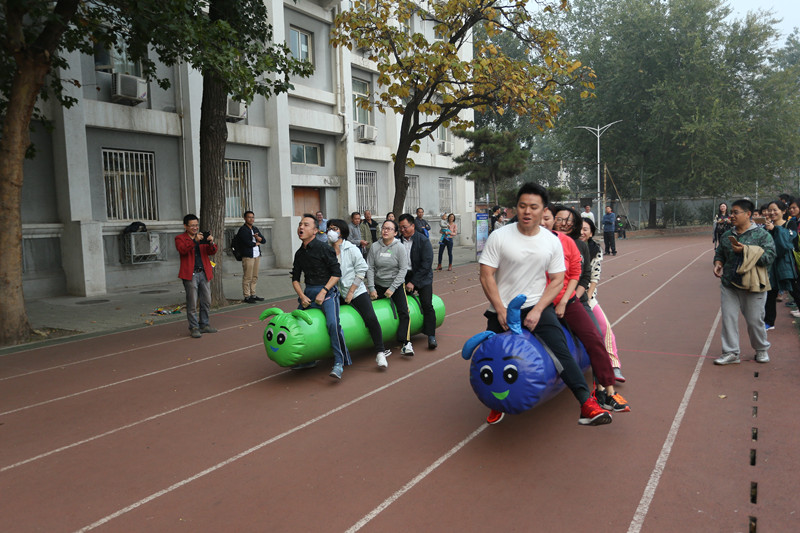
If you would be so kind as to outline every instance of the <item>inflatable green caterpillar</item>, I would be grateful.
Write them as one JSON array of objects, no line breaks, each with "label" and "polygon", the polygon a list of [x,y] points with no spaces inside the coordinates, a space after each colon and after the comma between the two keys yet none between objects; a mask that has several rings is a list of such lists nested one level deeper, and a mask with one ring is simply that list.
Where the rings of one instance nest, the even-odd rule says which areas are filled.
[{"label": "inflatable green caterpillar", "polygon": [[[263,337],[265,347],[268,357],[279,365],[285,367],[331,357],[332,351],[323,312],[319,309],[296,310],[286,313],[278,308],[270,308],[261,313],[260,320],[268,320]],[[342,305],[340,309],[340,321],[348,350],[352,351],[371,347],[372,343],[368,330],[358,312],[349,305]],[[384,341],[388,343],[395,339],[399,322],[393,305],[390,299],[381,299],[373,302],[374,311],[381,326]],[[408,297],[411,335],[418,333],[422,330],[423,318],[419,302],[416,297]],[[433,295],[432,301],[436,317],[437,328],[443,323],[445,315],[445,305],[440,297]]]}]

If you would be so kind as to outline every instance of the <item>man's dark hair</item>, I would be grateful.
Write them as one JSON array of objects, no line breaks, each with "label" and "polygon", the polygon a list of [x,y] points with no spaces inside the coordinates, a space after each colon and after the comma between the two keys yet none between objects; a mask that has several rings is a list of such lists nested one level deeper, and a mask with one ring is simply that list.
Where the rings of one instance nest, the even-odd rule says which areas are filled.
[{"label": "man's dark hair", "polygon": [[254,212],[252,211],[248,210],[243,213],[243,218],[246,218],[248,214],[252,214],[254,217]]},{"label": "man's dark hair", "polygon": [[190,221],[197,220],[199,220],[197,216],[193,214],[188,214],[184,217],[183,221],[184,225],[188,225]]},{"label": "man's dark hair", "polygon": [[520,188],[517,194],[516,199],[516,203],[518,203],[521,196],[525,194],[530,194],[539,195],[542,200],[543,207],[547,207],[549,203],[549,197],[546,189],[540,185],[536,183],[532,182],[525,182]]},{"label": "man's dark hair", "polygon": [[747,199],[740,199],[733,202],[731,208],[738,207],[744,211],[752,213],[754,211],[755,207],[753,202]]},{"label": "man's dark hair", "polygon": [[495,206],[493,206],[491,211],[492,211],[493,214],[500,210],[501,210],[501,206],[497,205]]},{"label": "man's dark hair", "polygon": [[316,228],[319,229],[319,225],[317,220],[315,214],[308,213],[304,213],[301,218],[308,218],[312,219]]},{"label": "man's dark hair", "polygon": [[779,199],[784,202],[787,206],[793,202],[794,198],[792,195],[787,193],[784,193],[779,195]]},{"label": "man's dark hair", "polygon": [[561,205],[553,206],[550,209],[553,214],[554,218],[557,217],[559,212],[566,212],[570,214],[572,218],[572,228],[567,235],[574,239],[578,239],[580,236],[582,227],[579,221],[582,220],[579,214],[574,209]]},{"label": "man's dark hair", "polygon": [[340,234],[343,239],[347,240],[350,234],[349,227],[347,222],[341,219],[329,219],[327,225],[328,230],[333,226],[339,229]]},{"label": "man's dark hair", "polygon": [[350,216],[352,222],[353,217],[356,215],[362,216],[360,215],[362,214],[358,211],[353,211]]},{"label": "man's dark hair", "polygon": [[402,213],[398,218],[398,222],[403,220],[407,221],[410,225],[415,225],[415,221],[413,216],[411,214],[407,213]]}]

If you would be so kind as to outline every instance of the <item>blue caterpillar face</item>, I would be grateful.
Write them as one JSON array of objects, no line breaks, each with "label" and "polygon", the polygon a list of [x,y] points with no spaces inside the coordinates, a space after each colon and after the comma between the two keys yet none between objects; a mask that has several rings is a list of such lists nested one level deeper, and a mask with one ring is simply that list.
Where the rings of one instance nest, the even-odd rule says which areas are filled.
[{"label": "blue caterpillar face", "polygon": [[522,412],[530,408],[539,400],[543,387],[542,379],[543,363],[541,353],[536,349],[538,342],[525,330],[521,335],[506,333],[494,336],[481,343],[472,355],[470,371],[470,382],[474,391],[482,403],[492,409],[513,414]]}]

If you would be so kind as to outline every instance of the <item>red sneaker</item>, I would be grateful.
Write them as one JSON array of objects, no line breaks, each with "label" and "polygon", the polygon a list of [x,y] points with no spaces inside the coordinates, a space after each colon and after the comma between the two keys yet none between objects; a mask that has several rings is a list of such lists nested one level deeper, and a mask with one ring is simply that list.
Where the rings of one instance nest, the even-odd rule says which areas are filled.
[{"label": "red sneaker", "polygon": [[498,411],[492,409],[489,414],[487,418],[487,423],[491,425],[499,423],[504,417],[505,413]]},{"label": "red sneaker", "polygon": [[581,413],[578,423],[582,425],[599,425],[608,424],[612,422],[611,414],[606,410],[600,407],[594,397],[589,397],[581,407]]}]

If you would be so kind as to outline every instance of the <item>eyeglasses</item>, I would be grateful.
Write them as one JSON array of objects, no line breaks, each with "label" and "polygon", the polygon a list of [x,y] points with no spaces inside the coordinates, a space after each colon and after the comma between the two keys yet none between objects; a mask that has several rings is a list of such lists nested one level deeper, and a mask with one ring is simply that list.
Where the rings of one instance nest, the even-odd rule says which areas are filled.
[{"label": "eyeglasses", "polygon": [[556,220],[554,221],[561,223],[571,223],[571,218],[567,217],[568,218],[562,218],[558,217],[554,219]]},{"label": "eyeglasses", "polygon": [[746,213],[742,211],[738,211],[732,210],[730,213],[730,215],[742,215]]},{"label": "eyeglasses", "polygon": [[398,225],[399,229],[404,230],[414,227],[415,226],[409,225]]},{"label": "eyeglasses", "polygon": [[392,227],[385,227],[381,228],[382,233],[383,232],[390,231],[394,231],[396,230]]}]

